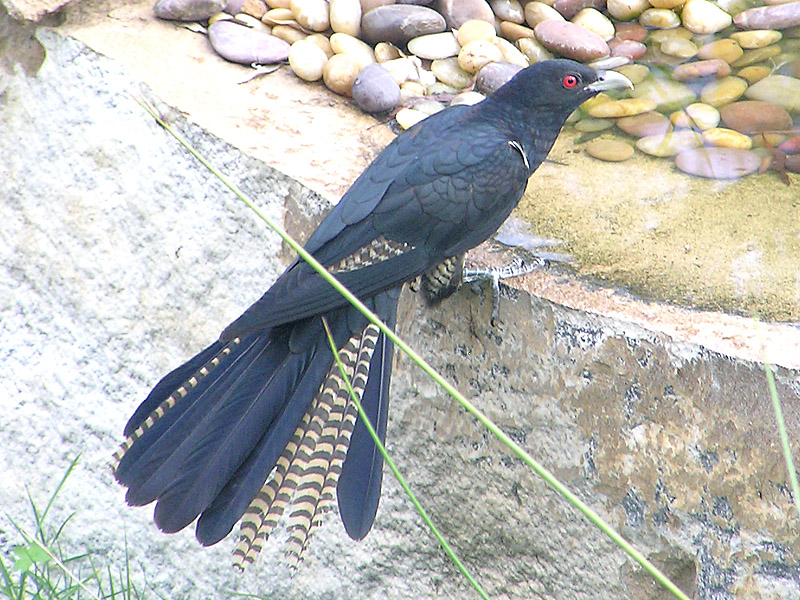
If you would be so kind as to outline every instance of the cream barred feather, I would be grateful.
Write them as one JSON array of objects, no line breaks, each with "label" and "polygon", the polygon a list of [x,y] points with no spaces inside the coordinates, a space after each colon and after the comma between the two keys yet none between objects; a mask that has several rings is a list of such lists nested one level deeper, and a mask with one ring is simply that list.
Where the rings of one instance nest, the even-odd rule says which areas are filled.
[{"label": "cream barred feather", "polygon": [[116,470],[117,466],[124,455],[133,445],[135,441],[139,438],[173,407],[182,398],[204,378],[216,368],[224,357],[228,355],[241,341],[238,337],[231,341],[155,409],[150,414],[137,428],[126,437],[114,453],[111,462],[112,470]]},{"label": "cream barred feather", "polygon": [[[357,409],[351,399],[338,365],[334,363],[318,393],[265,484],[243,515],[240,527],[240,539],[233,553],[233,565],[242,571],[246,565],[253,562],[289,505],[292,509],[287,522],[288,538],[286,542],[286,554],[296,562],[300,561],[313,528],[321,522],[323,514],[330,508],[338,479],[357,417]],[[356,395],[359,401],[366,384],[371,360],[379,334],[379,328],[370,324],[363,332],[352,337],[339,351],[339,356]]]}]

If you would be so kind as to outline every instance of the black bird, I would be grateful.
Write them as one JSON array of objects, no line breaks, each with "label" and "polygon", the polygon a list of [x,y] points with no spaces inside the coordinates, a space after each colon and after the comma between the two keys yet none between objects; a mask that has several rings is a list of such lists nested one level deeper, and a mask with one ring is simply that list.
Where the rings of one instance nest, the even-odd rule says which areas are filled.
[{"label": "black bird", "polygon": [[[241,518],[240,541],[234,552],[234,563],[240,567],[251,561],[288,507],[288,551],[300,557],[311,529],[332,504],[335,488],[341,517],[348,535],[361,540],[372,527],[380,496],[382,459],[348,396],[322,326],[326,318],[351,381],[380,437],[385,437],[393,345],[304,261],[295,260],[259,300],[225,329],[217,341],[160,380],[127,423],[124,442],[115,455],[115,477],[127,488],[127,503],[138,506],[156,501],[154,521],[163,532],[177,532],[197,519],[196,537],[204,546],[219,542]],[[309,239],[306,249],[391,327],[395,325],[397,301],[403,284],[422,276],[435,301],[453,292],[464,253],[492,236],[520,200],[530,175],[544,160],[571,111],[606,88],[632,87],[626,77],[565,60],[544,61],[526,68],[488,98],[473,106],[456,106],[435,114],[395,138],[359,177]]]}]

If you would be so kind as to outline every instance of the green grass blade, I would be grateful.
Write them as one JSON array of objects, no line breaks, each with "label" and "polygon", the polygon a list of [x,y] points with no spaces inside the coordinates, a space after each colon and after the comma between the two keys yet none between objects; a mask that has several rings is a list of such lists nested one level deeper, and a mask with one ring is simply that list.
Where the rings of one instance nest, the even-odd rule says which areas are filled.
[{"label": "green grass blade", "polygon": [[465,567],[446,540],[432,521],[414,494],[385,448],[355,393],[340,357],[326,318],[323,316],[323,322],[331,349],[350,396],[358,411],[359,415],[387,465],[411,501],[417,511],[431,532],[438,541],[449,558],[484,600],[490,600],[486,593]]},{"label": "green grass blade", "polygon": [[800,486],[798,483],[797,473],[794,462],[790,443],[784,420],[782,408],[779,396],[777,390],[771,365],[765,361],[764,365],[770,394],[772,401],[779,432],[779,436],[791,486],[794,504],[799,516],[800,516]]},{"label": "green grass blade", "polygon": [[390,329],[371,311],[362,303],[281,227],[262,211],[236,186],[201,155],[161,117],[154,108],[141,99],[134,99],[170,134],[290,246],[304,260],[348,301],[373,323],[403,352],[457,401],[519,458],[576,508],[649,573],[663,587],[679,600],[689,600],[687,596],[644,556],[625,540],[593,510],[572,493],[530,455],[497,427],[493,422],[462,395],[419,355]]}]

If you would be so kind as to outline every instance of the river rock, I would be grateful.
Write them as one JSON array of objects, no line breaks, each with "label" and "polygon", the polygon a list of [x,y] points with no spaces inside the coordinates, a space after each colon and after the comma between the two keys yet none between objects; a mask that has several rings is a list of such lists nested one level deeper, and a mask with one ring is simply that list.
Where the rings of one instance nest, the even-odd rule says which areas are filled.
[{"label": "river rock", "polygon": [[760,65],[751,65],[753,66],[748,66],[741,69],[737,72],[737,76],[741,77],[746,80],[751,85],[770,75],[772,71],[771,67]]},{"label": "river rock", "polygon": [[383,41],[401,45],[413,38],[429,34],[443,32],[446,28],[446,23],[444,17],[432,9],[423,6],[405,5],[388,5],[378,7],[364,14],[361,22],[362,36],[367,43],[374,44]]},{"label": "river rock", "polygon": [[403,108],[395,114],[395,119],[402,129],[406,130],[412,127],[429,116],[425,113],[411,108]]},{"label": "river rock", "polygon": [[731,16],[716,4],[705,0],[689,0],[684,4],[681,14],[681,18],[683,26],[694,33],[703,35],[715,33],[724,29],[730,25],[732,21]]},{"label": "river rock", "polygon": [[476,19],[494,23],[495,18],[491,8],[485,0],[436,0],[434,3],[434,9],[443,16],[447,24],[450,29],[457,29],[465,22]]},{"label": "river rock", "polygon": [[288,57],[290,67],[297,76],[307,81],[317,81],[322,78],[323,71],[328,58],[324,51],[318,46],[312,42],[304,40],[300,40],[291,45]]},{"label": "river rock", "polygon": [[491,42],[484,40],[475,40],[462,47],[458,55],[458,64],[464,70],[470,73],[476,73],[485,65],[491,62],[497,62],[503,59],[501,50]]},{"label": "river rock", "polygon": [[638,138],[652,136],[662,136],[668,132],[670,128],[670,122],[668,118],[659,112],[652,111],[647,113],[621,118],[616,121],[616,126],[627,134]]},{"label": "river rock", "polygon": [[676,166],[682,171],[689,174],[706,178],[717,179],[733,179],[743,177],[757,171],[761,163],[759,155],[752,151],[739,149],[709,147],[711,148],[695,148],[682,151],[676,158]]},{"label": "river rock", "polygon": [[319,32],[325,31],[330,27],[329,10],[329,6],[327,0],[291,0],[290,4],[290,8],[297,22],[303,27],[308,30]]},{"label": "river rock", "polygon": [[592,106],[587,113],[594,118],[610,118],[627,117],[652,111],[656,108],[656,104],[652,99],[646,98],[626,98],[628,99],[613,100]]},{"label": "river rock", "polygon": [[792,125],[792,119],[790,115],[784,108],[770,102],[748,100],[728,104],[720,109],[721,118],[727,127],[743,133],[752,134],[773,130],[779,130],[790,129]]},{"label": "river rock", "polygon": [[457,56],[461,48],[461,46],[452,32],[442,32],[418,37],[411,39],[407,44],[409,52],[421,58],[431,60],[442,59],[450,57]]},{"label": "river rock", "polygon": [[791,2],[786,4],[781,4],[770,6],[764,6],[748,9],[741,12],[736,16],[733,22],[737,28],[749,30],[756,29],[771,29],[782,30],[800,25],[800,2]]},{"label": "river rock", "polygon": [[735,40],[731,39],[723,39],[711,42],[699,48],[697,55],[698,59],[704,60],[711,59],[720,59],[730,64],[741,58],[743,54],[743,50]]},{"label": "river rock", "polygon": [[553,55],[539,43],[536,39],[530,38],[522,38],[517,41],[516,45],[524,55],[528,58],[530,63],[534,63],[553,58]]},{"label": "river rock", "polygon": [[[608,0],[607,5],[607,11],[613,18],[622,21],[627,21],[639,17],[643,12],[651,7],[650,3],[646,0]],[[619,23],[616,28],[619,30]],[[635,40],[639,42],[644,40]]]},{"label": "river rock", "polygon": [[752,139],[746,135],[731,129],[715,127],[702,132],[702,139],[704,144],[717,147],[748,149],[752,148]]},{"label": "river rock", "polygon": [[522,38],[534,38],[535,35],[532,29],[526,26],[507,21],[502,21],[499,26],[500,31],[503,36],[510,41],[515,42]]},{"label": "river rock", "polygon": [[595,8],[584,8],[571,19],[571,22],[584,28],[596,34],[605,41],[611,40],[615,35],[615,29],[614,25],[608,18]]},{"label": "river rock", "polygon": [[672,76],[676,81],[684,81],[714,75],[718,77],[724,77],[730,75],[731,69],[728,63],[720,59],[711,59],[684,63],[677,66],[673,69]]},{"label": "river rock", "polygon": [[495,27],[491,24],[481,20],[469,20],[461,25],[457,30],[456,37],[459,44],[463,46],[472,41],[481,40],[493,41],[496,37],[496,32]]},{"label": "river rock", "polygon": [[226,0],[158,0],[153,7],[154,14],[159,18],[167,20],[190,21],[204,21],[223,10],[226,4]]},{"label": "river rock", "polygon": [[499,20],[511,22],[518,24],[524,23],[524,11],[521,4],[518,0],[490,0],[489,4],[494,14]]},{"label": "river rock", "polygon": [[610,51],[607,43],[598,35],[570,22],[552,20],[539,23],[535,29],[536,39],[547,49],[567,58],[582,62],[592,61],[609,55]]},{"label": "river rock", "polygon": [[646,53],[647,47],[643,43],[632,40],[624,40],[617,37],[608,42],[611,54],[611,56],[619,57],[619,56],[627,58],[631,60],[635,60],[641,57]]},{"label": "river rock", "polygon": [[472,79],[472,75],[462,69],[459,65],[457,56],[448,59],[434,60],[431,65],[431,70],[436,76],[438,80],[457,89],[463,89],[471,83]]},{"label": "river rock", "polygon": [[659,49],[665,54],[676,57],[686,59],[690,58],[696,55],[698,50],[697,46],[690,40],[675,36],[662,42]]},{"label": "river rock", "polygon": [[564,17],[551,6],[542,2],[535,1],[526,4],[524,9],[525,21],[531,28],[535,28],[540,23],[549,20],[565,21]]},{"label": "river rock", "polygon": [[690,130],[677,130],[668,132],[664,135],[659,135],[640,138],[636,143],[636,148],[642,152],[649,155],[659,157],[668,157],[673,156],[689,148],[700,146],[702,141],[698,134]]},{"label": "river rock", "polygon": [[745,95],[748,99],[756,100],[760,100],[776,104],[791,112],[800,112],[800,79],[783,75],[771,75],[757,82],[748,88]]},{"label": "river rock", "polygon": [[400,102],[400,87],[390,73],[380,64],[374,63],[363,68],[352,83],[351,93],[354,101],[364,111],[370,113],[384,112],[395,108]]},{"label": "river rock", "polygon": [[680,19],[672,10],[652,8],[648,8],[639,17],[639,23],[645,27],[665,30],[674,28],[680,25]]},{"label": "river rock", "polygon": [[632,157],[634,153],[634,148],[626,142],[619,140],[596,139],[588,143],[585,149],[587,154],[593,157],[604,161],[617,162],[626,160]]},{"label": "river rock", "polygon": [[782,37],[781,31],[773,30],[753,30],[749,31],[742,31],[731,34],[730,38],[735,40],[744,49],[751,49],[760,48],[778,42]]},{"label": "river rock", "polygon": [[360,37],[361,29],[360,25],[362,16],[362,8],[360,0],[330,0],[330,25],[332,30],[337,33],[344,33],[356,37]]},{"label": "river rock", "polygon": [[225,59],[234,62],[248,65],[253,63],[264,64],[270,64],[286,61],[289,55],[290,45],[274,36],[227,20],[222,20],[214,23],[208,28],[209,41],[216,52]]},{"label": "river rock", "polygon": [[702,102],[715,107],[719,107],[730,103],[740,98],[748,87],[747,81],[741,78],[733,76],[728,76],[710,82],[703,87],[700,95]]},{"label": "river rock", "polygon": [[602,9],[606,7],[606,0],[556,0],[552,4],[555,9],[566,19],[571,19],[583,9],[588,8]]},{"label": "river rock", "polygon": [[765,47],[747,50],[743,54],[740,58],[733,62],[731,66],[738,68],[765,61],[778,55],[781,51],[780,45],[771,45]]},{"label": "river rock", "polygon": [[347,54],[336,54],[327,61],[323,70],[323,80],[326,86],[331,90],[341,95],[350,96],[353,82],[361,70],[358,64],[354,58]]},{"label": "river rock", "polygon": [[374,52],[371,46],[370,46],[359,39],[344,33],[334,33],[330,38],[331,49],[337,54],[348,54],[355,60],[359,67],[359,71],[369,64],[376,62]]},{"label": "river rock", "polygon": [[664,112],[671,112],[694,102],[696,98],[696,94],[688,87],[682,83],[665,79],[660,79],[650,78],[635,86],[635,88],[630,94],[635,97],[648,98],[656,102],[658,110]]},{"label": "river rock", "polygon": [[493,62],[485,65],[478,72],[475,85],[478,91],[488,96],[508,81],[522,69],[521,66],[507,62]]}]

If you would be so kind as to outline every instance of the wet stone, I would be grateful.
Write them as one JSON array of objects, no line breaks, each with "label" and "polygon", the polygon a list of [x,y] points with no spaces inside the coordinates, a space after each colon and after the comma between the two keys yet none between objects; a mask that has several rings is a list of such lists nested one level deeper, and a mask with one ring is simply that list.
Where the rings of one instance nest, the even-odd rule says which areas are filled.
[{"label": "wet stone", "polygon": [[614,121],[609,119],[601,119],[590,117],[586,117],[576,122],[574,125],[574,130],[584,133],[592,133],[609,129],[615,125]]},{"label": "wet stone", "polygon": [[698,50],[697,46],[690,40],[678,37],[674,37],[661,43],[660,49],[662,52],[670,56],[687,59],[696,55]]},{"label": "wet stone", "polygon": [[534,28],[540,23],[549,20],[565,21],[564,17],[556,10],[551,6],[542,2],[535,1],[526,4],[524,10],[525,20],[529,27]]},{"label": "wet stone", "polygon": [[752,141],[750,137],[731,129],[715,127],[702,132],[703,144],[718,147],[748,149],[752,148]]},{"label": "wet stone", "polygon": [[619,140],[613,140],[597,139],[587,144],[585,149],[588,154],[593,157],[604,161],[617,162],[626,160],[632,157],[634,153],[634,148],[626,142]]},{"label": "wet stone", "polygon": [[[717,127],[720,121],[720,111],[714,107],[704,103],[693,103],[685,108],[683,112],[687,118],[687,123],[686,127],[691,129],[703,131]],[[677,125],[676,121],[671,121]]]},{"label": "wet stone", "polygon": [[376,62],[363,68],[353,82],[351,90],[352,98],[359,107],[366,112],[371,113],[383,112],[394,109],[400,102],[400,87],[390,73],[383,67]]},{"label": "wet stone", "polygon": [[753,30],[751,31],[744,31],[731,34],[730,38],[736,41],[744,49],[753,49],[767,46],[777,42],[782,38],[782,34],[778,31],[774,30]]},{"label": "wet stone", "polygon": [[[608,0],[607,5],[607,12],[615,19],[622,21],[627,21],[639,17],[643,12],[652,7],[647,0]],[[627,23],[617,23],[618,36],[621,25],[627,25]],[[643,39],[639,39],[635,41],[643,41]],[[635,24],[641,27],[638,23]]]},{"label": "wet stone", "polygon": [[425,113],[414,109],[404,108],[397,112],[395,119],[402,129],[408,129],[425,119],[428,115]]},{"label": "wet stone", "polygon": [[204,21],[223,10],[226,4],[225,0],[159,0],[153,7],[154,14],[159,18],[167,20],[190,21]]},{"label": "wet stone", "polygon": [[738,71],[737,76],[741,77],[746,80],[747,80],[750,85],[770,75],[772,70],[769,66],[753,65],[751,66],[745,67]]},{"label": "wet stone", "polygon": [[622,56],[634,60],[639,58],[645,54],[647,48],[646,48],[645,44],[631,40],[622,40],[618,38],[613,38],[608,44],[611,52],[611,56]]},{"label": "wet stone", "polygon": [[761,48],[758,48],[744,51],[742,56],[730,65],[738,68],[761,62],[772,58],[778,55],[782,49],[777,45],[772,45]]},{"label": "wet stone", "polygon": [[572,23],[580,26],[596,34],[605,41],[611,40],[615,35],[615,28],[612,22],[604,15],[595,8],[584,8],[575,15],[571,20]]},{"label": "wet stone", "polygon": [[600,9],[606,7],[606,0],[557,0],[553,3],[553,7],[566,19],[571,19],[585,8],[591,8]]},{"label": "wet stone", "polygon": [[216,52],[222,57],[229,61],[248,65],[253,63],[264,64],[270,64],[286,61],[289,55],[290,45],[284,41],[272,35],[243,26],[231,21],[224,20],[213,23],[208,29],[209,41]]},{"label": "wet stone", "polygon": [[702,60],[711,59],[720,59],[730,64],[741,58],[743,54],[743,50],[735,40],[731,39],[724,39],[711,42],[701,47],[698,51],[697,57]]},{"label": "wet stone", "polygon": [[680,25],[680,19],[672,10],[651,8],[644,11],[639,17],[639,23],[644,26],[649,28],[664,29],[671,29]]},{"label": "wet stone", "polygon": [[672,77],[678,81],[683,81],[705,77],[713,75],[719,77],[730,75],[731,69],[728,63],[720,59],[711,59],[699,61],[689,62],[679,65],[673,70]]},{"label": "wet stone", "polygon": [[616,126],[627,134],[638,138],[652,136],[663,136],[670,128],[670,122],[668,118],[660,113],[655,111],[632,116],[620,118],[616,122]]},{"label": "wet stone", "polygon": [[719,7],[718,5],[707,0],[689,0],[684,4],[681,14],[682,23],[685,28],[696,34],[708,34],[715,33],[724,29],[732,23],[732,19],[730,15]]},{"label": "wet stone", "polygon": [[688,148],[696,147],[701,145],[702,141],[698,134],[690,130],[677,130],[661,135],[644,137],[639,139],[636,143],[636,148],[642,152],[649,155],[662,158],[673,156]]},{"label": "wet stone", "polygon": [[586,62],[607,56],[611,53],[607,43],[598,35],[570,22],[553,20],[543,22],[536,26],[535,31],[536,39],[547,49],[567,58],[582,62]]},{"label": "wet stone", "polygon": [[729,148],[706,147],[685,150],[676,157],[676,165],[682,172],[701,177],[715,179],[733,179],[743,177],[757,171],[761,163],[760,155],[748,150]]},{"label": "wet stone", "polygon": [[620,67],[615,70],[624,75],[636,86],[647,78],[650,73],[647,66],[639,64],[633,64]]},{"label": "wet stone", "polygon": [[363,39],[369,43],[374,44],[382,41],[401,45],[413,38],[429,34],[443,32],[447,27],[443,16],[428,7],[409,5],[389,5],[378,7],[363,15],[361,25]]},{"label": "wet stone", "polygon": [[324,0],[291,0],[290,5],[290,9],[297,22],[306,29],[317,32],[325,31],[330,27],[329,10],[328,2]]},{"label": "wet stone", "polygon": [[598,118],[609,118],[626,117],[640,114],[652,111],[656,108],[656,103],[652,100],[648,98],[626,98],[628,99],[614,100],[599,104],[590,108],[588,112],[590,116]]},{"label": "wet stone", "polygon": [[747,81],[741,78],[733,76],[727,76],[711,82],[705,85],[701,91],[701,100],[705,103],[715,107],[719,107],[730,103],[740,98],[748,87]]},{"label": "wet stone", "polygon": [[789,2],[791,3],[758,7],[745,10],[735,16],[734,23],[737,28],[749,30],[756,29],[772,29],[781,30],[791,28],[800,25],[800,2]]},{"label": "wet stone", "polygon": [[494,62],[484,65],[478,72],[475,83],[477,90],[488,96],[508,81],[522,69],[521,66],[506,62]]},{"label": "wet stone", "polygon": [[728,104],[720,109],[721,119],[727,127],[742,133],[753,134],[768,131],[789,129],[792,125],[792,119],[789,113],[782,107],[770,102],[747,100]]},{"label": "wet stone", "polygon": [[696,95],[693,91],[684,84],[666,79],[648,79],[635,86],[631,94],[635,97],[648,98],[656,102],[658,110],[664,112],[671,112],[689,104],[695,101]]},{"label": "wet stone", "polygon": [[800,112],[800,79],[783,75],[771,75],[755,83],[747,89],[745,95],[748,99],[755,100],[760,100],[776,104],[791,112]]}]

